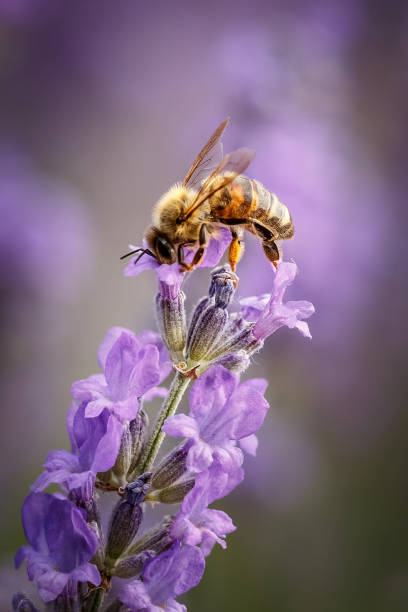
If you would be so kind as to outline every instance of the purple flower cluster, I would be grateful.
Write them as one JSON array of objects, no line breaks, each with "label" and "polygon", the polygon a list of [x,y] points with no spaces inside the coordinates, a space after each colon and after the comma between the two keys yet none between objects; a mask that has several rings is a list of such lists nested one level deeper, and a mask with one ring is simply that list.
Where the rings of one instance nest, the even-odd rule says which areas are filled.
[{"label": "purple flower cluster", "polygon": [[[216,543],[226,548],[226,536],[236,529],[227,513],[209,506],[231,492],[244,478],[244,451],[255,455],[258,443],[256,433],[264,421],[269,405],[264,396],[267,384],[264,379],[250,379],[240,383],[240,372],[248,366],[252,354],[261,349],[264,339],[282,326],[295,327],[306,337],[311,337],[305,319],[314,312],[310,302],[283,302],[284,292],[296,275],[296,264],[282,262],[275,275],[270,294],[241,300],[240,312],[230,313],[229,308],[236,287],[236,278],[227,265],[212,271],[209,293],[197,303],[188,327],[181,288],[184,277],[177,264],[160,266],[152,257],[146,256],[129,263],[125,273],[134,276],[144,269],[156,269],[159,291],[156,301],[156,312],[161,336],[148,330],[139,335],[117,326],[108,332],[99,348],[98,361],[102,372],[74,383],[71,390],[73,401],[66,419],[72,451],[56,450],[48,454],[44,468],[23,505],[22,520],[29,546],[21,547],[16,556],[16,565],[26,559],[29,578],[37,582],[40,596],[55,610],[78,610],[100,610],[106,596],[109,609],[139,611],[181,611],[187,609],[175,599],[199,583],[205,568],[205,560]],[[147,502],[180,503],[178,511],[148,531],[142,531]],[[99,518],[100,490],[114,492],[119,498],[105,531]],[[220,240],[211,242],[202,266],[215,266],[226,248],[229,238],[223,233]],[[144,410],[144,403],[158,396],[163,398],[163,405],[152,428]],[[183,441],[158,462],[160,446],[165,434]],[[192,382],[188,414],[175,414],[184,392]],[[169,389],[159,386],[173,368],[176,373]],[[52,483],[59,485],[63,492],[51,495],[43,491]],[[110,602],[108,594],[113,579],[116,583],[117,600]]]}]

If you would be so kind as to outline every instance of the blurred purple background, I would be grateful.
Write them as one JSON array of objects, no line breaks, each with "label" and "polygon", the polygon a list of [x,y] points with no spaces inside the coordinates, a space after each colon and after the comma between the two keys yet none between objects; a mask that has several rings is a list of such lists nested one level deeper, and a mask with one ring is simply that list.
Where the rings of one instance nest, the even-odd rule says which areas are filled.
[{"label": "blurred purple background", "polygon": [[[49,449],[67,447],[64,422],[71,382],[97,371],[96,350],[108,327],[121,324],[139,331],[154,324],[152,305],[156,281],[150,273],[136,279],[123,278],[119,258],[130,242],[140,243],[153,204],[172,182],[181,179],[203,143],[220,121],[230,114],[232,120],[224,139],[224,151],[246,145],[257,153],[248,173],[276,192],[291,210],[297,231],[294,240],[283,245],[286,259],[293,258],[301,270],[289,298],[312,300],[318,312],[311,320],[312,342],[284,328],[271,338],[247,374],[268,377],[271,410],[261,434],[257,459],[247,458],[247,481],[221,506],[231,514],[239,530],[228,538],[228,551],[217,550],[209,560],[204,582],[188,596],[191,611],[219,610],[393,612],[408,609],[408,536],[406,374],[406,177],[408,65],[407,3],[362,0],[330,1],[175,2],[24,0],[0,0],[0,267],[3,415],[1,434],[3,500],[0,518],[2,562],[0,609],[8,609],[12,590],[27,587],[25,569],[14,575],[11,556],[23,540],[18,510]],[[248,237],[246,254],[240,266],[239,297],[268,291],[272,275],[256,240]],[[198,271],[186,286],[189,307],[208,287],[208,272]]]}]

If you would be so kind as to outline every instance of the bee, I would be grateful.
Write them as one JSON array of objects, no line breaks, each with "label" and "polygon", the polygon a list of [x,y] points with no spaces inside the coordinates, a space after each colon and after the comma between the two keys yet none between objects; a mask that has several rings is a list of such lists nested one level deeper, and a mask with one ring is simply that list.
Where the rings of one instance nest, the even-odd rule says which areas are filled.
[{"label": "bee", "polygon": [[[254,153],[248,149],[242,148],[223,156],[221,138],[229,121],[228,117],[217,128],[198,155],[183,181],[174,185],[160,198],[153,211],[152,226],[147,229],[145,236],[148,248],[138,249],[124,255],[121,259],[139,252],[137,260],[145,254],[154,257],[159,263],[168,264],[178,262],[185,272],[191,270],[202,261],[211,236],[216,234],[218,226],[228,226],[232,235],[228,256],[230,266],[234,273],[244,250],[243,236],[245,229],[260,238],[265,255],[276,267],[281,254],[276,241],[291,238],[294,234],[294,227],[290,213],[284,204],[258,181],[242,175],[254,157]],[[184,247],[196,248],[191,264],[184,262]]]}]

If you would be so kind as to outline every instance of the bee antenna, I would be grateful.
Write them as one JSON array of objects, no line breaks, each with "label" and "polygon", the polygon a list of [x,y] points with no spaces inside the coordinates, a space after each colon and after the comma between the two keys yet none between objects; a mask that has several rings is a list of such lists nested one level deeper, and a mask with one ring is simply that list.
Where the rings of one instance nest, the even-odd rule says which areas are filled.
[{"label": "bee antenna", "polygon": [[137,249],[127,253],[120,257],[120,260],[124,260],[124,259],[133,255],[137,253],[141,252],[139,257],[137,260],[145,253],[151,256],[156,259],[155,255],[148,249],[141,248],[137,248]]}]

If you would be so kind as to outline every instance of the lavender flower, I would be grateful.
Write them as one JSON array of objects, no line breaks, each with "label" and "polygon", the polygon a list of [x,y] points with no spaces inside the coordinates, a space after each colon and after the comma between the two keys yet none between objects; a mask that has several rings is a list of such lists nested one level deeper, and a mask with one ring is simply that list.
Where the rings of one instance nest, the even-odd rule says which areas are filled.
[{"label": "lavender flower", "polygon": [[230,517],[223,511],[207,508],[210,503],[224,495],[228,485],[228,481],[220,477],[214,471],[208,470],[197,475],[194,488],[186,496],[175,518],[170,530],[171,537],[190,545],[201,545],[201,549],[205,557],[209,555],[216,541],[226,549],[225,536],[236,529]]},{"label": "lavender flower", "polygon": [[71,452],[60,450],[50,451],[44,464],[45,470],[32,486],[32,491],[42,491],[52,483],[58,483],[67,491],[73,491],[77,499],[83,501],[89,501],[92,497],[95,479],[97,472],[105,472],[114,466],[121,443],[123,427],[120,421],[106,408],[96,417],[85,417],[86,403],[84,402],[79,405],[73,403],[68,414],[67,421],[68,431],[71,442]]},{"label": "lavender flower", "polygon": [[37,582],[40,595],[45,602],[52,601],[66,588],[71,594],[76,592],[77,581],[88,581],[95,585],[99,585],[101,578],[99,572],[95,565],[89,562],[96,550],[98,543],[97,538],[88,526],[85,519],[85,512],[78,508],[71,502],[59,496],[42,493],[31,493],[26,499],[22,508],[22,518],[24,530],[30,546],[24,546],[20,548],[15,557],[16,567],[19,567],[24,559],[27,561],[27,570],[29,578]]},{"label": "lavender flower", "polygon": [[190,392],[190,415],[179,414],[168,418],[163,425],[163,431],[174,437],[186,437],[188,442],[187,468],[193,472],[201,472],[207,470],[216,458],[224,470],[228,472],[241,465],[243,460],[241,451],[236,445],[236,441],[252,435],[262,424],[269,405],[263,396],[267,381],[251,380],[239,385],[237,376],[221,366],[214,366],[199,378]]},{"label": "lavender flower", "polygon": [[[237,282],[228,265],[213,270],[209,294],[197,303],[187,334],[181,271],[174,266],[159,265],[155,264],[160,286],[155,306],[164,344],[156,333],[147,331],[137,336],[132,331],[119,327],[111,328],[99,347],[98,360],[103,373],[75,383],[72,387],[73,403],[66,418],[72,452],[59,450],[49,453],[44,471],[37,480],[23,507],[23,523],[30,546],[22,547],[15,556],[17,566],[26,558],[29,577],[37,581],[40,594],[56,611],[62,608],[68,612],[99,610],[112,580],[133,579],[119,590],[118,599],[107,609],[120,610],[124,606],[133,611],[186,610],[175,598],[198,584],[204,571],[205,560],[216,543],[226,548],[226,536],[236,529],[226,512],[209,507],[213,502],[229,494],[243,479],[243,450],[255,455],[258,442],[255,434],[262,424],[269,406],[264,397],[267,383],[264,379],[251,379],[241,383],[232,369],[248,364],[251,353],[262,346],[264,338],[282,325],[299,328],[304,335],[311,335],[302,319],[312,314],[313,306],[307,302],[283,302],[284,291],[296,274],[295,264],[282,264],[275,278],[272,294],[243,300],[241,313],[229,314],[228,310]],[[167,516],[135,542],[145,514],[145,501],[182,504],[174,516]],[[121,496],[110,516],[107,533],[103,533],[95,488],[96,478],[98,487],[117,491]],[[140,403],[157,395],[165,399],[148,438],[148,419]],[[186,439],[156,465],[156,459],[166,433],[173,437]],[[173,361],[186,355],[186,363],[174,365],[176,372],[169,390],[157,386],[168,374],[170,366],[165,344]],[[198,377],[190,392],[190,414],[174,414],[192,379]],[[38,493],[52,483],[58,483],[69,495],[69,500],[61,496]],[[219,252],[214,248],[211,256],[217,259]]]},{"label": "lavender flower", "polygon": [[142,581],[138,580],[133,581],[126,585],[119,596],[120,601],[133,611],[159,612],[161,609],[170,612],[182,612],[186,610],[185,606],[178,603],[175,598],[189,590],[199,583],[204,572],[205,564],[203,553],[199,548],[187,545],[180,547],[177,542],[169,550],[162,553],[146,564],[142,574]]},{"label": "lavender flower", "polygon": [[308,324],[302,320],[308,318],[313,314],[315,310],[313,305],[307,301],[289,301],[283,304],[283,297],[286,290],[296,277],[297,271],[297,267],[295,263],[291,262],[281,262],[276,273],[271,294],[264,294],[260,296],[247,298],[240,300],[243,315],[246,320],[255,322],[252,332],[256,339],[262,341],[284,325],[290,328],[297,328],[303,336],[311,338]]},{"label": "lavender flower", "polygon": [[102,342],[98,354],[99,365],[105,374],[97,374],[73,384],[71,390],[72,395],[78,402],[86,402],[85,417],[96,417],[106,408],[122,422],[135,418],[140,407],[140,399],[144,396],[150,399],[156,395],[163,395],[162,390],[156,386],[168,375],[170,367],[166,362],[164,353],[159,351],[156,343],[150,343],[151,338],[145,334],[140,337],[125,328],[115,327],[109,331]]}]

